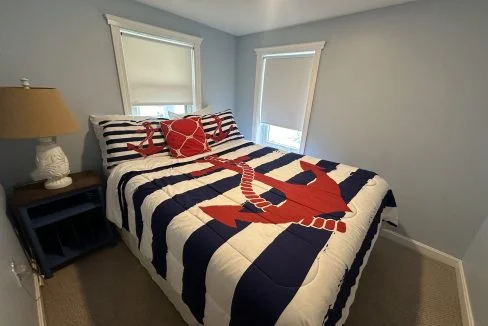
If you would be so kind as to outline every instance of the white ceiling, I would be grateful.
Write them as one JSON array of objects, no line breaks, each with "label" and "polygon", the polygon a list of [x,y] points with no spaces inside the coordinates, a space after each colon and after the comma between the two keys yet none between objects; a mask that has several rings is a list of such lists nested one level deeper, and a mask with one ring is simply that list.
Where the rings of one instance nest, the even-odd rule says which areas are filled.
[{"label": "white ceiling", "polygon": [[324,19],[400,4],[417,0],[135,0],[202,23],[234,35],[242,35]]}]

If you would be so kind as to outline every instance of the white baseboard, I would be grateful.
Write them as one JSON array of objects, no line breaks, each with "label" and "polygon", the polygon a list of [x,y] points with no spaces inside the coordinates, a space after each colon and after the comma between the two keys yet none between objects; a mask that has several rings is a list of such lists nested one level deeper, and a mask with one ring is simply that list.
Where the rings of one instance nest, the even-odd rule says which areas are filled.
[{"label": "white baseboard", "polygon": [[387,229],[382,229],[380,235],[399,244],[415,251],[422,255],[438,261],[455,268],[456,273],[457,285],[461,307],[461,311],[463,323],[464,326],[475,326],[469,297],[467,284],[464,272],[462,260],[417,241]]},{"label": "white baseboard", "polygon": [[35,273],[33,273],[34,285],[36,302],[38,318],[38,325],[41,326],[45,326],[47,325],[45,317],[44,308],[42,297],[41,286],[43,286],[43,281],[42,277]]},{"label": "white baseboard", "polygon": [[459,295],[459,299],[461,304],[461,311],[463,319],[463,324],[469,326],[474,326],[475,324],[471,307],[469,292],[466,279],[462,260],[459,260],[458,265],[456,269],[456,276]]}]

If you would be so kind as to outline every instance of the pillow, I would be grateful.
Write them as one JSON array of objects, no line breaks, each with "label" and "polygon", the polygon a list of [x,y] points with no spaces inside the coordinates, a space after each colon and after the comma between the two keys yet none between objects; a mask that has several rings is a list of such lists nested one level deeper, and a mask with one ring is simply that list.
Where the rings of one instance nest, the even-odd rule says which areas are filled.
[{"label": "pillow", "polygon": [[[192,112],[191,116],[202,116],[208,114],[210,114],[211,111],[209,106],[207,106],[198,111]],[[184,118],[185,114],[179,114],[169,111],[168,114],[169,118],[172,119],[177,119]]]},{"label": "pillow", "polygon": [[193,117],[189,118],[186,118],[174,120],[161,121],[161,129],[171,153],[172,156],[178,158],[188,157],[210,151],[209,149],[204,131],[202,126],[200,117]]},{"label": "pillow", "polygon": [[[244,138],[239,131],[231,110],[229,109],[227,110],[213,114],[208,114],[201,116],[203,128],[205,132],[207,139],[208,144],[211,148],[228,140],[232,140]],[[185,116],[185,118],[194,117],[194,114]]]},{"label": "pillow", "polygon": [[141,159],[147,156],[159,153],[163,153],[169,156],[169,149],[165,147],[165,140],[160,130],[159,123],[168,119],[160,118],[155,118],[135,117],[120,115],[91,115],[90,120],[94,128],[99,144],[101,150],[104,169],[108,172],[117,165],[123,162],[137,159]]}]

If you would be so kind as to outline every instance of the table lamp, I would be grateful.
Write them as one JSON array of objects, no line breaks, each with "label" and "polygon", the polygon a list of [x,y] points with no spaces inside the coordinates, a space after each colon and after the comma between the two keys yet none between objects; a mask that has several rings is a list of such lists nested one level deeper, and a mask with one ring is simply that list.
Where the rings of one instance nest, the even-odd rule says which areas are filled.
[{"label": "table lamp", "polygon": [[68,159],[60,146],[55,143],[53,136],[75,132],[79,130],[79,125],[61,97],[59,91],[54,88],[44,88],[30,87],[28,79],[21,79],[23,87],[0,87],[0,138],[19,139],[38,138],[39,142],[36,147],[36,162],[37,170],[33,172],[41,179],[46,179],[44,186],[48,189],[57,189],[69,186],[73,180],[68,176],[70,172]]}]

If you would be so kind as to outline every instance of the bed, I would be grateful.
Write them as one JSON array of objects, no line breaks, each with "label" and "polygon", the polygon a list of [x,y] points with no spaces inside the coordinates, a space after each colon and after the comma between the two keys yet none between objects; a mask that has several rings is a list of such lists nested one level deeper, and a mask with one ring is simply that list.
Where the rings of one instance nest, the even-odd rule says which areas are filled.
[{"label": "bed", "polygon": [[340,325],[344,323],[356,291],[361,273],[377,238],[382,220],[397,225],[396,203],[389,185],[379,176],[372,172],[346,165],[260,146],[241,138],[228,140],[213,147],[211,152],[187,158],[176,159],[169,156],[150,156],[140,160],[124,162],[111,169],[107,185],[107,218],[119,228],[123,239],[179,311],[187,324],[194,325]]}]

